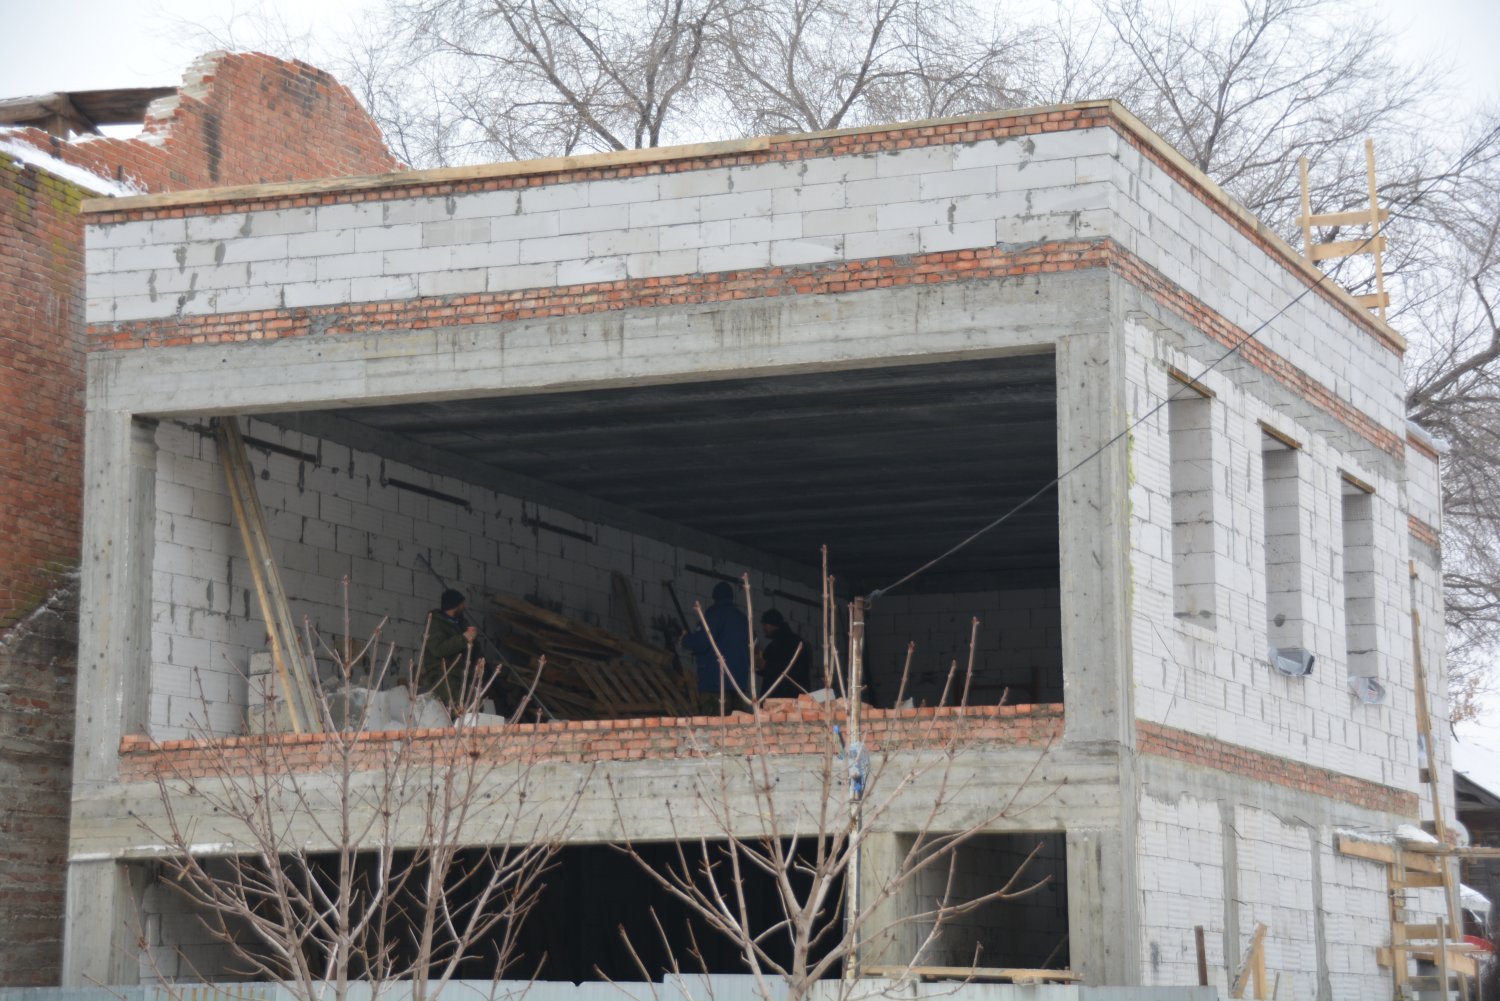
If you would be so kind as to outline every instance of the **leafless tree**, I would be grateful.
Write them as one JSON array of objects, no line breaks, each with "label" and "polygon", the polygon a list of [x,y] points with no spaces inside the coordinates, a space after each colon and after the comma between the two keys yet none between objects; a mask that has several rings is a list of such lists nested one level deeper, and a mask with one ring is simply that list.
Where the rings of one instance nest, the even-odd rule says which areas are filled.
[{"label": "leafless tree", "polygon": [[929,118],[1016,106],[1027,99],[1027,52],[1039,40],[1036,32],[1006,26],[997,16],[963,0],[930,3],[920,0],[750,0],[721,23],[717,42],[724,56],[714,81],[735,113],[734,131],[750,134],[818,131],[874,122]]},{"label": "leafless tree", "polygon": [[[1414,302],[1407,315],[1417,331],[1408,365],[1408,414],[1435,435],[1443,445],[1444,579],[1450,658],[1450,692],[1455,719],[1472,717],[1491,685],[1489,665],[1500,642],[1500,169],[1492,156],[1459,179],[1457,192],[1434,207],[1432,264],[1405,284]],[[1500,130],[1499,113],[1480,120],[1475,130],[1481,144],[1485,132]]]},{"label": "leafless tree", "polygon": [[[392,671],[394,648],[379,649],[379,628],[367,644],[319,646],[334,663],[333,677],[316,685],[321,725],[313,743],[291,733],[227,739],[198,726],[191,765],[163,758],[156,776],[161,799],[160,820],[142,822],[164,849],[158,861],[164,883],[183,895],[230,956],[235,975],[283,982],[303,1001],[347,998],[351,983],[364,983],[377,995],[392,981],[410,980],[413,999],[434,999],[453,979],[481,974],[495,980],[544,958],[520,955],[515,934],[542,891],[544,874],[558,849],[584,787],[538,797],[534,764],[543,743],[469,724],[493,686],[494,674],[469,657],[452,669],[464,677],[453,726],[417,729],[410,714],[394,728],[377,732],[376,700],[368,696]],[[204,971],[183,968],[178,974],[194,978]],[[309,629],[305,652],[310,655],[315,641]]]},{"label": "leafless tree", "polygon": [[[826,671],[827,701],[778,702],[736,685],[716,643],[727,709],[741,707],[721,728],[734,747],[703,747],[706,760],[688,796],[665,806],[675,834],[665,863],[628,843],[623,848],[663,891],[706,927],[731,943],[764,1000],[800,1001],[816,988],[840,997],[852,996],[855,978],[877,964],[884,976],[922,961],[956,918],[990,904],[1017,899],[1042,889],[1051,879],[1034,864],[1044,845],[1038,842],[1000,885],[961,888],[956,869],[959,852],[980,836],[1048,800],[1062,783],[1036,780],[1048,740],[1008,791],[980,781],[964,754],[980,745],[973,730],[1001,710],[966,706],[979,621],[974,620],[967,666],[952,665],[941,704],[861,722],[861,692],[862,618],[851,614],[845,655],[832,649],[831,626],[825,629]],[[657,921],[655,933],[680,975],[702,960],[697,940]],[[875,861],[867,857],[870,832],[901,832],[902,845]],[[657,977],[640,958],[641,933],[620,929],[647,982]],[[772,885],[769,913],[757,913],[751,883]],[[833,622],[831,589],[825,580],[825,622]],[[906,670],[896,701],[905,699]]]}]

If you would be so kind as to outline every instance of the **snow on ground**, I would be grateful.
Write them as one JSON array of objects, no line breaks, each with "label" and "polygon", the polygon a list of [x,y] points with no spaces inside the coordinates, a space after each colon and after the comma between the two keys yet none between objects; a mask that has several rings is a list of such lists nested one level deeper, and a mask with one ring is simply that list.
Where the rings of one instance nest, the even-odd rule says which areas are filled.
[{"label": "snow on ground", "polygon": [[0,153],[99,195],[126,196],[144,193],[144,189],[130,182],[119,182],[99,176],[85,169],[52,156],[22,141],[7,138],[0,132]]}]

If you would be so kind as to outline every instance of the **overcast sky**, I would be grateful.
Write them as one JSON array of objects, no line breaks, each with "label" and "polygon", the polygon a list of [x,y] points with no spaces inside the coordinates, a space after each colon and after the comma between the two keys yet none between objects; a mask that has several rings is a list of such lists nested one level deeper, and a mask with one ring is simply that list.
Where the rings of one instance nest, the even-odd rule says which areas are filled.
[{"label": "overcast sky", "polygon": [[[296,28],[335,32],[362,8],[379,0],[0,0],[6,27],[0,42],[0,96],[16,96],[54,91],[175,84],[201,46],[182,36],[182,22],[220,23],[263,2]],[[1500,0],[1370,0],[1367,9],[1385,17],[1411,58],[1441,68],[1451,68],[1468,90],[1490,100],[1500,100]],[[1350,32],[1362,31],[1364,24],[1349,24]],[[1049,0],[1029,0],[1029,4],[1046,4]]]}]

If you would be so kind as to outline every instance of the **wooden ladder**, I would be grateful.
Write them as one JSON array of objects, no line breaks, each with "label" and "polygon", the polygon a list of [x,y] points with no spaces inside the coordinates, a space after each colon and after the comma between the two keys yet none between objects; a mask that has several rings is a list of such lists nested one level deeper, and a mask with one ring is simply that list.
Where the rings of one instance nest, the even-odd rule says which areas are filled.
[{"label": "wooden ladder", "polygon": [[[1365,308],[1377,311],[1379,318],[1384,322],[1390,299],[1384,285],[1383,262],[1386,239],[1381,233],[1381,224],[1389,218],[1389,210],[1378,207],[1373,140],[1365,139],[1368,194],[1368,204],[1364,207],[1344,211],[1313,213],[1311,209],[1308,160],[1305,156],[1299,159],[1301,191],[1301,214],[1299,222],[1303,231],[1303,253],[1311,262],[1368,254],[1374,257],[1375,293],[1353,296]],[[1319,243],[1313,241],[1313,229],[1339,227],[1367,227],[1367,236]]]}]

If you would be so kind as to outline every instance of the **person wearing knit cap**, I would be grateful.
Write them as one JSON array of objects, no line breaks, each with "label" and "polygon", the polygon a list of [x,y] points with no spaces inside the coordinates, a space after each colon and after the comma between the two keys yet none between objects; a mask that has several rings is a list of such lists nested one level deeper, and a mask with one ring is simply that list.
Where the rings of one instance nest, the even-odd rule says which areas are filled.
[{"label": "person wearing knit cap", "polygon": [[764,668],[762,691],[768,696],[790,698],[812,691],[811,652],[789,625],[780,611],[771,608],[761,615],[761,627],[767,643],[762,652]]},{"label": "person wearing knit cap", "polygon": [[429,613],[424,644],[419,666],[417,681],[419,691],[432,694],[454,712],[462,703],[464,682],[474,658],[472,649],[478,635],[477,627],[469,623],[465,614],[466,598],[460,591],[449,588],[441,595],[439,607]]}]

